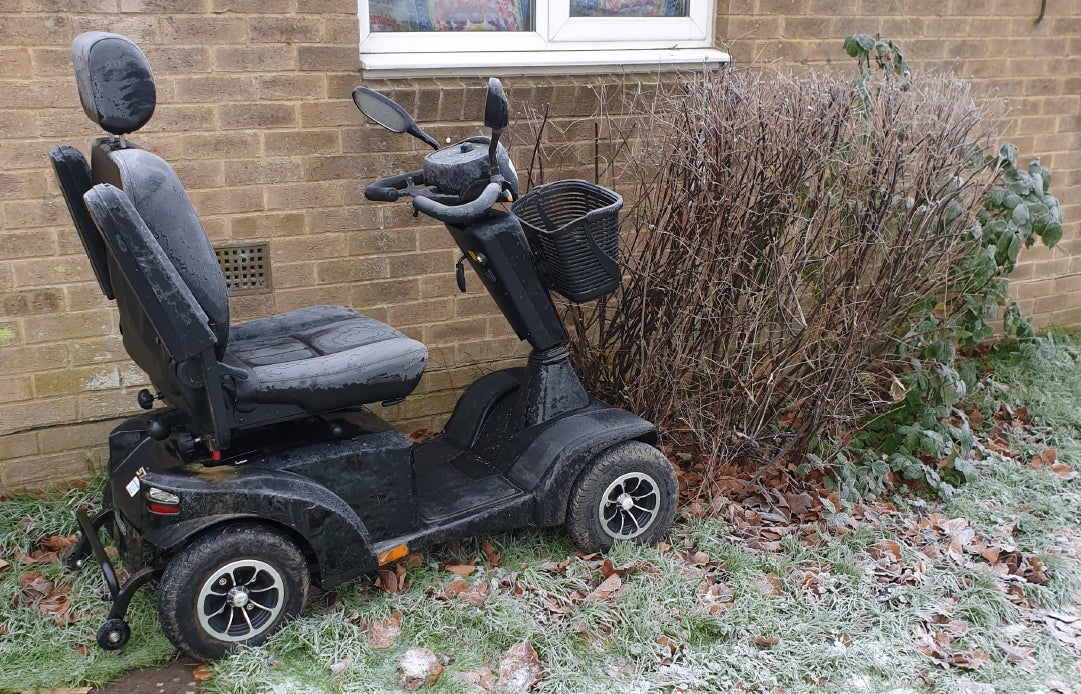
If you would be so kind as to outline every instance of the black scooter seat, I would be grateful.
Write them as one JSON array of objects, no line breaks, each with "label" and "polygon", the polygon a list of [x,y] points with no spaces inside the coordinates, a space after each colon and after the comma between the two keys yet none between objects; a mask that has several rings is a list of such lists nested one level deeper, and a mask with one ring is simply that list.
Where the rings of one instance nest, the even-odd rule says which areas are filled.
[{"label": "black scooter seat", "polygon": [[226,360],[248,372],[248,379],[237,384],[237,405],[241,410],[259,404],[295,404],[310,412],[330,411],[356,404],[403,398],[412,391],[424,371],[428,354],[426,347],[386,324],[341,306],[317,306],[292,311],[231,326]]}]

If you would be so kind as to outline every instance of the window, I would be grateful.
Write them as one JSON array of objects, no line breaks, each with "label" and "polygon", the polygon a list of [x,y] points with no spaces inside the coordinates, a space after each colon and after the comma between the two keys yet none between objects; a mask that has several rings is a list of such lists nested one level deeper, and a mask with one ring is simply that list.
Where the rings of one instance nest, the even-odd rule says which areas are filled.
[{"label": "window", "polygon": [[484,74],[493,69],[522,72],[546,71],[545,67],[579,68],[561,71],[593,71],[605,66],[654,68],[658,63],[726,62],[729,56],[712,48],[715,0],[359,0],[362,66],[367,70],[382,70],[430,72],[442,68],[455,68],[455,74]]}]

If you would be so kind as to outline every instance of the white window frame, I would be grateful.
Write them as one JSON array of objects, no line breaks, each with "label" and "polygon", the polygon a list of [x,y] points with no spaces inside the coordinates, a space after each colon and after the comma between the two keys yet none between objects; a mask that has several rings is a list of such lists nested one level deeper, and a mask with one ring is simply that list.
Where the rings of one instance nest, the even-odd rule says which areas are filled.
[{"label": "white window frame", "polygon": [[688,17],[570,17],[570,0],[535,0],[534,32],[370,32],[368,0],[358,0],[361,64],[366,76],[411,77],[447,73],[458,75],[487,75],[496,70],[503,74],[589,73],[611,68],[623,70],[651,70],[664,65],[713,64],[728,62],[728,54],[712,48],[716,0],[688,0]]}]

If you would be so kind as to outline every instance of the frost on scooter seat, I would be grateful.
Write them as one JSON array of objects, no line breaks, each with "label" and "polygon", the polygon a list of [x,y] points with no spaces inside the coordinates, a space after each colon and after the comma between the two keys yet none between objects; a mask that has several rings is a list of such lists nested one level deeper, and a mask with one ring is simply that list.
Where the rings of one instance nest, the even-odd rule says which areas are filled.
[{"label": "frost on scooter seat", "polygon": [[213,249],[176,174],[164,160],[128,141],[126,136],[142,127],[153,115],[156,93],[150,66],[134,42],[114,34],[91,32],[76,37],[71,50],[83,111],[111,135],[93,142],[90,167],[75,147],[57,147],[50,154],[76,227],[104,293],[117,301],[124,344],[129,355],[148,374],[159,397],[182,413],[182,426],[210,451],[227,449],[236,430],[362,404],[403,398],[415,388],[428,358],[425,346],[383,323],[341,306],[311,307],[231,326],[226,286]]}]

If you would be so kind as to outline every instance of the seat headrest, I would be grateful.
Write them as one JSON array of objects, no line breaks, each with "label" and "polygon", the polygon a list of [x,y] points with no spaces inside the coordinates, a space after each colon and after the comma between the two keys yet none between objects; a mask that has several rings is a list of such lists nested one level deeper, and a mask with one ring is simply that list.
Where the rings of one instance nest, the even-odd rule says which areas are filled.
[{"label": "seat headrest", "polygon": [[144,54],[131,40],[119,35],[102,32],[87,32],[76,37],[72,45],[72,57],[78,91],[82,105],[88,117],[108,132],[117,135],[124,135],[140,129],[152,116],[156,103],[156,90],[150,66]]}]

